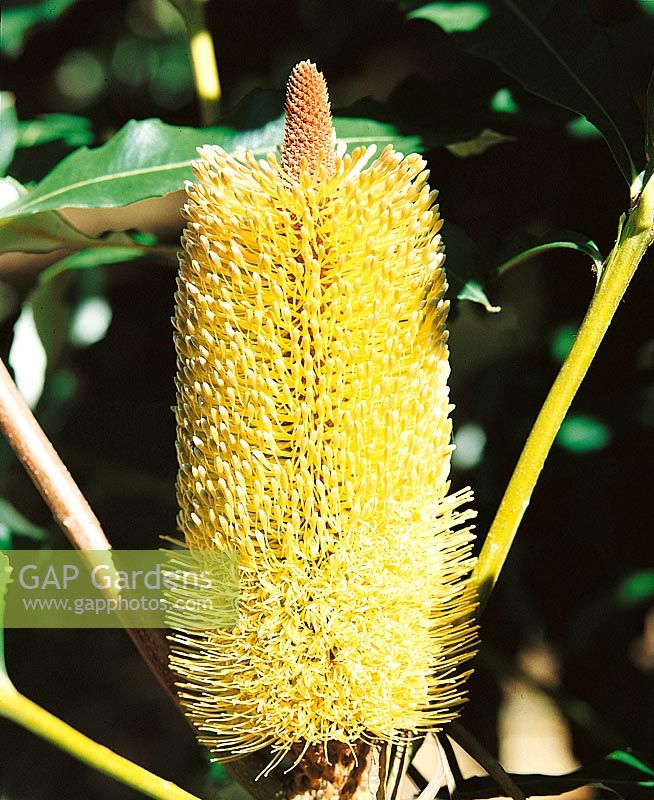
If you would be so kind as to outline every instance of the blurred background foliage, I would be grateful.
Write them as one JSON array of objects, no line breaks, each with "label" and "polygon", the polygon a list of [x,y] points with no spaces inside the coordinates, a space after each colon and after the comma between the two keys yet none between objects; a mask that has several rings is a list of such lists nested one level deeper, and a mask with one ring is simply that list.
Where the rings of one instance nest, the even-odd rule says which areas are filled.
[{"label": "blurred background foliage", "polygon": [[[593,253],[607,254],[616,238],[618,217],[628,207],[628,152],[640,140],[654,33],[654,3],[649,0],[578,0],[546,6],[582,10],[611,55],[619,79],[611,95],[617,106],[634,105],[623,119],[627,147],[615,161],[592,121],[529,91],[517,78],[529,40],[514,39],[517,65],[489,56],[486,25],[501,25],[502,2],[391,2],[387,0],[210,0],[206,8],[223,84],[223,113],[239,128],[254,128],[280,116],[285,80],[296,61],[310,57],[326,73],[336,113],[391,122],[403,134],[425,133],[432,185],[440,189],[452,294],[472,279],[499,313],[461,300],[452,312],[451,341],[455,439],[453,487],[474,486],[480,539],[488,528],[526,436],[594,291]],[[499,746],[508,693],[524,691],[524,678],[561,708],[576,757],[587,764],[615,748],[630,746],[646,759],[654,760],[654,543],[648,500],[654,484],[654,277],[651,253],[643,263],[559,436],[483,623],[483,643],[462,721],[493,750]],[[86,494],[116,548],[150,548],[175,531],[174,366],[171,325],[175,271],[169,260],[153,256],[102,266],[102,258],[39,281],[40,263],[18,256],[0,261],[0,347],[50,437]],[[7,2],[2,6],[0,168],[29,187],[76,147],[103,144],[128,120],[156,117],[176,127],[200,125],[182,20],[168,0],[72,0]],[[8,631],[7,646],[14,681],[21,690],[91,736],[207,798],[239,795],[220,767],[210,767],[187,726],[159,689],[121,631]],[[131,793],[6,723],[0,721],[0,794],[7,798],[129,798]],[[66,545],[4,440],[0,446],[0,546]],[[568,249],[545,249],[498,275],[496,268],[532,242],[568,241]],[[159,244],[175,246],[180,231],[159,232]],[[533,653],[546,654],[548,668],[535,669]],[[605,62],[591,65],[601,79]]]}]

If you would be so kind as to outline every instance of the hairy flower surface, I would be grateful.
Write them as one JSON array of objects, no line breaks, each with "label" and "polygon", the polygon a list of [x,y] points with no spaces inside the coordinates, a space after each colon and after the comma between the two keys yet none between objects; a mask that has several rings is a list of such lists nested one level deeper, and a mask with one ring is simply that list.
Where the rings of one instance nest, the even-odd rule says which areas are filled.
[{"label": "hairy flower surface", "polygon": [[[469,584],[471,532],[464,524],[473,514],[460,509],[471,493],[448,494],[451,429],[449,414],[445,284],[439,214],[423,160],[417,154],[403,157],[388,146],[373,162],[365,148],[338,157],[325,130],[326,89],[313,64],[298,65],[289,84],[286,139],[281,157],[258,162],[248,153],[235,157],[212,145],[202,148],[188,196],[176,306],[179,525],[190,548],[237,550],[240,561],[240,623],[236,629],[176,632],[171,663],[179,678],[180,697],[202,740],[223,760],[270,745],[282,756],[292,745],[396,739],[401,732],[438,728],[456,716],[465,676],[459,668],[474,647],[475,634],[466,618],[474,602]],[[300,143],[321,137],[317,150]]]}]

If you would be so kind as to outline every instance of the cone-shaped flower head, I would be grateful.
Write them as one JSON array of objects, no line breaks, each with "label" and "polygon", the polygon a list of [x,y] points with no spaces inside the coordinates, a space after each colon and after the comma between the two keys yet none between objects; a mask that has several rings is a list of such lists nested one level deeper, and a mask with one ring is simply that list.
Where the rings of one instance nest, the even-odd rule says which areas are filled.
[{"label": "cone-shaped flower head", "polygon": [[178,378],[179,525],[190,548],[236,550],[240,560],[240,623],[235,629],[177,633],[171,663],[180,680],[180,696],[201,737],[219,758],[235,757],[270,744],[282,755],[294,744],[394,740],[400,732],[436,728],[453,719],[462,700],[463,663],[474,646],[474,630],[464,620],[474,604],[469,584],[471,533],[463,524],[472,514],[461,509],[470,492],[448,496],[451,429],[449,416],[445,283],[439,213],[419,155],[403,157],[388,146],[371,164],[366,149],[335,156],[325,81],[310,62],[297,65],[289,82],[288,118],[280,164],[273,156],[259,163],[248,153],[233,157],[214,145],[202,148],[195,169],[197,183],[189,184],[175,318]]}]

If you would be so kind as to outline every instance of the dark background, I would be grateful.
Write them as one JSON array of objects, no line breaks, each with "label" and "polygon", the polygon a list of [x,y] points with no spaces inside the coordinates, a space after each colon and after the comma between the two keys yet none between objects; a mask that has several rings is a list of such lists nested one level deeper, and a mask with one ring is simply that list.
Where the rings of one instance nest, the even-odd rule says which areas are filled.
[{"label": "dark background", "polygon": [[[581,422],[582,440],[560,440],[553,449],[483,623],[483,643],[463,723],[493,749],[501,684],[519,651],[544,642],[559,660],[563,704],[581,698],[593,710],[592,720],[572,722],[576,754],[586,763],[617,747],[630,746],[646,759],[654,760],[654,644],[643,633],[653,598],[619,603],[616,590],[630,575],[654,567],[651,506],[654,484],[654,263],[645,258],[570,413]],[[432,185],[441,190],[441,213],[477,243],[483,267],[518,238],[563,228],[586,232],[606,255],[616,237],[618,217],[628,205],[627,189],[603,139],[571,134],[572,114],[529,95],[495,66],[466,55],[436,26],[424,20],[407,20],[393,3],[368,0],[299,0],[271,3],[248,0],[209,2],[209,23],[214,36],[227,114],[256,88],[276,93],[249,104],[252,117],[277,116],[288,71],[299,59],[312,58],[326,75],[336,113],[370,96],[408,122],[426,117],[445,128],[453,119],[462,131],[502,88],[511,90],[520,111],[495,120],[495,128],[515,139],[463,160],[442,147],[428,151]],[[101,296],[109,302],[113,318],[104,339],[83,349],[66,342],[52,363],[37,415],[90,501],[115,548],[152,548],[175,530],[174,363],[170,320],[175,276],[172,268],[150,261],[67,274],[58,290],[60,309],[67,319],[85,296]],[[474,486],[480,539],[487,530],[527,434],[560,365],[561,344],[578,325],[591,296],[594,279],[587,260],[577,252],[562,251],[530,261],[487,286],[487,294],[503,311],[495,316],[468,302],[457,305],[451,326],[452,388],[455,430],[482,431],[487,441],[475,464],[454,466],[452,487]],[[0,61],[2,88],[14,93],[20,120],[61,111],[89,118],[95,143],[101,143],[128,119],[156,116],[171,124],[200,125],[180,22],[164,0],[113,0],[107,3],[80,0],[55,22],[31,33],[20,50]],[[7,662],[16,685],[31,698],[116,751],[206,797],[234,793],[220,770],[211,769],[187,726],[157,686],[122,632],[8,631]],[[0,720],[0,794],[9,798],[128,798],[136,795],[10,724]],[[0,493],[32,521],[49,529],[54,546],[64,546],[47,510],[5,445],[1,451]],[[592,2],[594,18],[618,41],[625,30],[652,25],[635,2]],[[16,270],[0,276],[12,298],[0,330],[1,353],[6,358],[20,302],[34,286],[35,274]],[[23,181],[40,179],[66,151],[61,143],[18,158],[11,173]],[[629,89],[642,108],[645,86],[636,68]],[[451,251],[447,268],[458,269]]]}]

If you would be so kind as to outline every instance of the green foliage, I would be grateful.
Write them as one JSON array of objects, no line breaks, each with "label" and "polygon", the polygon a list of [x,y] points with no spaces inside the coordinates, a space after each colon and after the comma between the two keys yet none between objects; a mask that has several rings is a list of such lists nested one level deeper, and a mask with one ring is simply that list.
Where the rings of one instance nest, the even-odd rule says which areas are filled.
[{"label": "green foliage", "polygon": [[[0,252],[29,252],[33,253],[48,252],[64,248],[82,249],[99,243],[97,239],[82,233],[63,219],[60,215],[53,211],[48,211],[30,216],[20,217],[14,220],[9,224],[0,227]],[[115,234],[106,240],[106,244],[130,244],[130,238],[123,234]]]},{"label": "green foliage", "polygon": [[28,538],[37,541],[43,541],[49,536],[46,530],[33,524],[17,511],[11,503],[5,499],[0,498],[0,550],[11,548],[12,537],[16,535]]},{"label": "green foliage", "polygon": [[[248,3],[207,4],[225,91],[220,126],[200,129],[183,24],[166,0],[127,0],[111,15],[95,15],[93,2],[25,0],[4,4],[0,45],[8,91],[0,95],[0,174],[14,176],[0,181],[0,291],[7,346],[16,314],[31,321],[43,362],[44,387],[35,411],[114,538],[148,547],[157,534],[175,530],[170,314],[183,188],[198,146],[246,147],[262,158],[281,144],[283,89],[288,67],[299,57],[316,59],[332,87],[338,136],[350,147],[374,145],[424,153],[442,197],[449,298],[477,303],[485,313],[452,314],[454,422],[476,428],[487,443],[480,460],[452,479],[475,486],[480,538],[488,528],[512,465],[556,370],[568,353],[593,284],[576,253],[581,254],[598,278],[612,242],[621,181],[599,136],[604,137],[633,193],[654,171],[654,79],[649,83],[654,3],[588,0],[419,0],[289,3],[280,11],[259,3],[254,25]],[[652,272],[644,269],[629,301],[633,322],[608,339],[586,383],[585,394],[564,424],[524,523],[527,546],[515,550],[510,587],[492,601],[510,624],[484,628],[513,669],[515,650],[541,636],[560,657],[564,684],[551,694],[573,722],[576,750],[588,767],[563,776],[514,775],[527,795],[554,795],[585,784],[630,800],[654,797],[652,769],[624,750],[592,762],[627,741],[652,758],[647,668],[631,657],[646,633],[644,618],[654,596],[651,542],[640,530],[648,512],[635,501],[650,490],[652,442],[652,364],[647,327]],[[209,768],[180,724],[141,744],[161,769],[206,781],[206,795],[244,796],[219,765]],[[0,550],[20,535],[40,541],[46,532],[20,515],[12,504],[28,510],[35,497],[6,446],[1,465]],[[496,735],[495,695],[485,683],[505,676],[479,660],[465,724],[487,742]],[[139,686],[130,649],[110,655],[116,669],[113,691],[120,707],[160,713],[146,677]],[[64,670],[73,667],[94,681],[108,661],[102,646],[80,658],[78,642],[45,640]],[[83,345],[71,333],[78,310],[104,304],[106,329]],[[497,786],[488,778],[474,778],[457,787],[461,800],[497,796]],[[78,686],[43,684],[58,704],[79,708]],[[33,645],[16,648],[17,665],[30,672]],[[105,703],[107,740],[124,726]],[[58,768],[55,756],[42,767],[48,776]],[[15,371],[33,367],[29,353]],[[83,786],[78,796],[92,796],[94,787]],[[33,648],[45,646],[35,630]]]},{"label": "green foliage", "polygon": [[2,11],[2,24],[0,28],[0,52],[10,56],[17,56],[23,48],[26,39],[33,30],[44,24],[54,21],[77,0],[14,0],[14,2],[4,4]]},{"label": "green foliage", "polygon": [[[615,55],[607,37],[592,19],[586,3],[581,0],[488,0],[476,4],[475,22],[457,29],[459,44],[472,54],[494,62],[531,92],[584,116],[602,132],[629,186],[644,167],[643,136],[644,132],[641,118],[616,64]],[[409,4],[412,16],[421,16],[452,29],[449,21],[459,9],[462,19],[470,21],[469,2],[454,2],[423,5]]]},{"label": "green foliage", "polygon": [[[0,217],[5,219],[68,207],[101,208],[124,206],[145,199],[162,196],[179,190],[184,181],[192,177],[191,163],[196,156],[196,148],[206,144],[216,144],[231,152],[242,146],[260,157],[275,151],[280,142],[283,123],[281,118],[257,130],[241,132],[228,127],[205,129],[183,128],[167,125],[158,120],[131,121],[105,145],[95,149],[81,148],[60,163],[50,174],[13,204],[0,209]],[[416,136],[406,137],[399,135],[392,125],[368,120],[346,118],[335,122],[337,133],[350,147],[393,144],[398,149],[421,149],[421,138]]]},{"label": "green foliage", "polygon": [[[613,751],[600,762],[564,775],[530,775],[512,774],[511,778],[527,797],[563,794],[576,788],[586,786],[608,791],[612,796],[626,800],[649,800],[654,790],[654,771],[643,761],[627,751]],[[489,777],[466,779],[458,789],[458,794],[461,800],[480,800],[497,797],[498,787]]]},{"label": "green foliage", "polygon": [[496,274],[499,276],[536,256],[558,250],[571,250],[579,252],[587,256],[591,259],[593,270],[599,281],[603,264],[603,256],[595,243],[582,234],[572,231],[553,231],[546,236],[530,240],[523,238],[519,241],[512,244],[501,254],[501,260],[496,269]]},{"label": "green foliage", "polygon": [[36,147],[53,142],[60,141],[70,147],[79,147],[92,144],[93,136],[89,120],[84,117],[68,114],[51,113],[42,115],[33,120],[18,122],[18,129],[17,148],[29,148]]},{"label": "green foliage", "polygon": [[486,2],[462,2],[458,3],[446,2],[430,2],[413,10],[408,14],[408,18],[425,19],[435,23],[447,33],[454,33],[475,30],[490,17],[490,11]]},{"label": "green foliage", "polygon": [[4,175],[13,158],[14,153],[18,139],[18,122],[15,107],[14,97],[9,92],[0,92],[0,175]]}]

